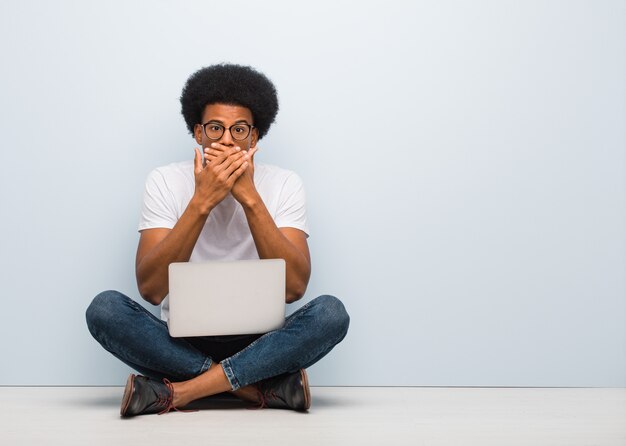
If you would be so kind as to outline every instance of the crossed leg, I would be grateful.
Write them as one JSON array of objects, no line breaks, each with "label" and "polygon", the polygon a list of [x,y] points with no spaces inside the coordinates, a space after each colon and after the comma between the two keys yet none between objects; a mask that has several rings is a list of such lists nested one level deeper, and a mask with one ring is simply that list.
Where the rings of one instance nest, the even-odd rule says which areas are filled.
[{"label": "crossed leg", "polygon": [[218,363],[183,338],[173,338],[169,336],[166,323],[158,319],[135,301],[116,291],[106,291],[95,297],[86,313],[88,327],[93,336],[106,350],[142,374],[156,379],[169,378],[174,388],[173,405],[179,407],[200,398],[228,391],[246,401],[258,402],[258,393],[254,383],[271,377],[309,367],[324,356],[345,337],[349,324],[349,317],[342,303],[333,296],[321,296],[309,302],[287,318],[282,328],[265,334],[240,351]]}]

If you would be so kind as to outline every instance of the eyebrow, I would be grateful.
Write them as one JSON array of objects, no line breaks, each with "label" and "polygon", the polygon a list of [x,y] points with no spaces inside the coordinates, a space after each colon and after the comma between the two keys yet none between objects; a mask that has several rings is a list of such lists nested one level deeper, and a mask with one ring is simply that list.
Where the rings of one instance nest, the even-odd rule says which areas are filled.
[{"label": "eyebrow", "polygon": [[[218,123],[222,125],[224,125],[224,122],[220,120],[216,119],[212,119],[206,122],[207,123]],[[249,123],[245,119],[241,119],[234,122],[236,123],[233,124],[237,124],[244,123],[248,125],[253,125]]]}]

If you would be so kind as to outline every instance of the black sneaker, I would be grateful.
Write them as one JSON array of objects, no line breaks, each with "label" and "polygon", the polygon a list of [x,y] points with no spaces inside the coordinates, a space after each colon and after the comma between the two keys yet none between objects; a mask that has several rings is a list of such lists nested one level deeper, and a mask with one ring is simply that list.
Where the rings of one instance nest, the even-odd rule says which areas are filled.
[{"label": "black sneaker", "polygon": [[172,403],[173,397],[173,386],[170,381],[164,378],[162,383],[144,376],[131,374],[128,378],[121,405],[120,411],[121,417],[129,417],[137,415],[158,413],[159,415],[168,412],[173,409],[179,411],[185,412],[174,407]]},{"label": "black sneaker", "polygon": [[306,411],[310,408],[311,402],[310,392],[307,375],[303,368],[298,371],[290,374],[285,374],[264,380],[256,384],[260,403],[259,409],[266,407],[271,408],[289,409],[299,411]]}]

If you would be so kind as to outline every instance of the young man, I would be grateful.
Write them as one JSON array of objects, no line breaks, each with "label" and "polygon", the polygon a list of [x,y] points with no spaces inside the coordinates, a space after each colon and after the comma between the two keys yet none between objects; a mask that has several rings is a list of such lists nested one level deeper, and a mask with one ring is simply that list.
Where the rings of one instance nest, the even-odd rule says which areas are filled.
[{"label": "young man", "polygon": [[95,339],[108,351],[141,374],[129,376],[122,400],[121,415],[125,417],[150,413],[166,413],[199,398],[227,391],[246,401],[257,403],[262,407],[284,408],[305,411],[310,407],[311,399],[305,369],[325,356],[348,333],[349,317],[342,303],[335,297],[326,295],[315,298],[286,319],[283,328],[261,335],[250,335],[171,338],[168,332],[168,265],[173,262],[283,258],[286,262],[286,301],[290,304],[304,295],[311,273],[304,193],[300,178],[295,173],[273,166],[254,163],[258,140],[267,133],[278,111],[276,90],[269,79],[250,67],[228,64],[204,67],[189,78],[181,95],[182,112],[188,128],[202,149],[195,148],[195,160],[157,168],[148,175],[139,229],[140,237],[136,259],[136,275],[140,294],[148,302],[161,306],[161,321],[127,296],[115,291],[105,291],[94,298],[86,313],[88,327]]}]

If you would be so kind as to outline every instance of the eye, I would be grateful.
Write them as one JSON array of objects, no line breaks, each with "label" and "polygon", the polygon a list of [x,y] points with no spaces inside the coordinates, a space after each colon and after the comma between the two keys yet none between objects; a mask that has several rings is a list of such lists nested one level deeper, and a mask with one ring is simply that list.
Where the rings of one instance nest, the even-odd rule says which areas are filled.
[{"label": "eye", "polygon": [[223,128],[221,126],[217,125],[212,125],[208,126],[209,130],[215,132],[219,131]]},{"label": "eye", "polygon": [[234,129],[235,132],[238,133],[243,133],[248,129],[244,126],[235,126]]}]

